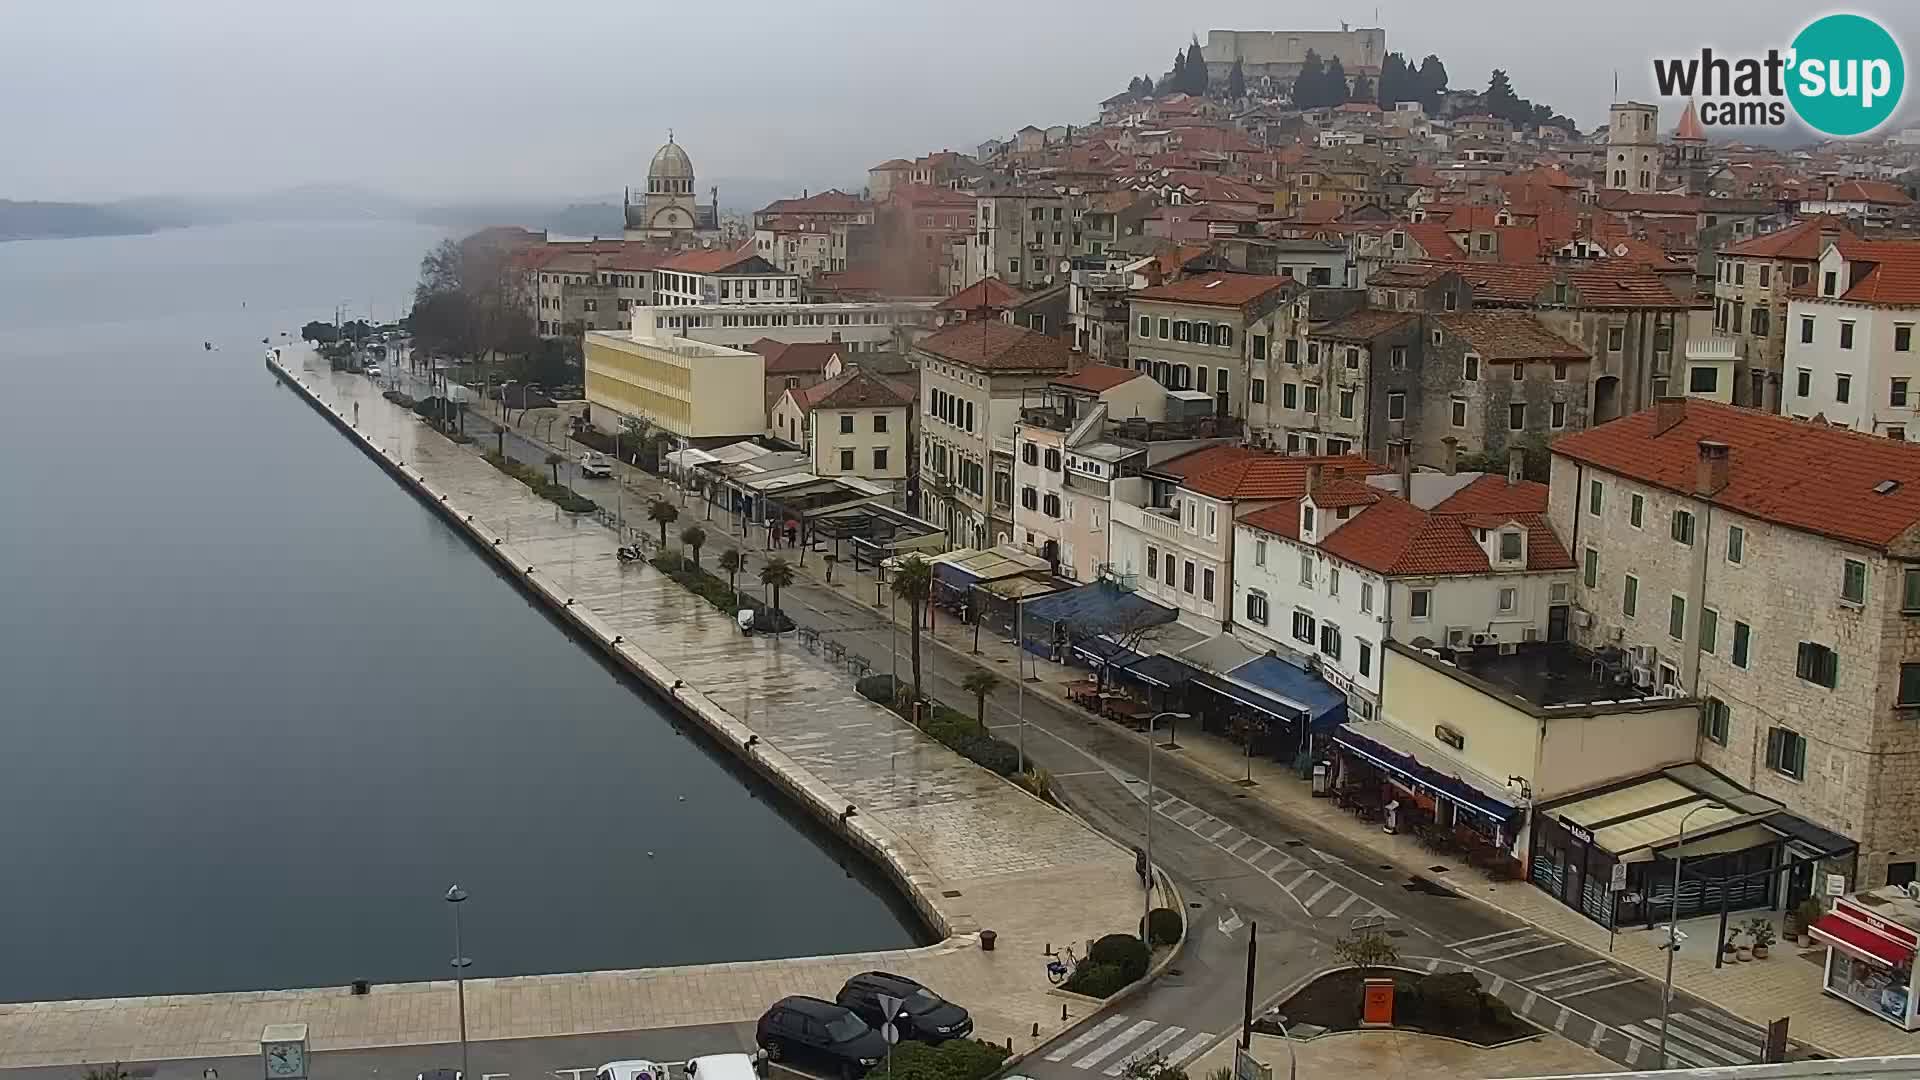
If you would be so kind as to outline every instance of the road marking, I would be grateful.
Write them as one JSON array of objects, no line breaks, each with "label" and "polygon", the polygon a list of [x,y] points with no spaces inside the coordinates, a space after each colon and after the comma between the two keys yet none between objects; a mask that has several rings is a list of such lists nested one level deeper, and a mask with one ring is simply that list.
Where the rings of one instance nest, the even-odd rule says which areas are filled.
[{"label": "road marking", "polygon": [[1236,853],[1238,849],[1253,839],[1251,836],[1243,835],[1241,839],[1237,841],[1225,849],[1227,854],[1232,855]]},{"label": "road marking", "polygon": [[[1690,1047],[1681,1043],[1676,1039],[1670,1039],[1667,1046],[1668,1058],[1678,1059],[1696,1068],[1713,1068],[1722,1064],[1710,1058],[1703,1058]],[[1636,1024],[1620,1025],[1621,1030],[1628,1032],[1645,1041],[1648,1047],[1656,1052],[1660,1042],[1658,1034]],[[1656,1017],[1650,1023],[1658,1024]]]},{"label": "road marking", "polygon": [[1561,1006],[1559,1015],[1554,1025],[1556,1032],[1564,1034],[1565,1029],[1572,1015],[1571,1010],[1564,1006]]},{"label": "road marking", "polygon": [[[1167,815],[1172,820],[1183,825],[1187,824],[1180,819],[1188,813],[1197,811],[1197,807],[1187,806],[1182,809]],[[1202,817],[1206,816],[1202,813]]]},{"label": "road marking", "polygon": [[1627,1060],[1626,1064],[1631,1068],[1637,1066],[1638,1061],[1642,1048],[1641,1043],[1633,1039],[1627,1039]]},{"label": "road marking", "polygon": [[1461,940],[1451,943],[1448,948],[1458,949],[1464,946],[1487,941],[1516,934],[1532,933],[1528,928],[1521,927]]},{"label": "road marking", "polygon": [[1588,968],[1601,967],[1606,965],[1610,962],[1602,958],[1570,966],[1526,977],[1520,981],[1537,983],[1544,987],[1552,984],[1539,982],[1554,976],[1565,975]]},{"label": "road marking", "polygon": [[1487,993],[1493,996],[1498,997],[1509,984],[1505,978],[1496,976],[1489,988]]},{"label": "road marking", "polygon": [[1118,1076],[1129,1062],[1145,1058],[1186,1032],[1184,1027],[1173,1026],[1165,1028],[1125,1057],[1117,1060],[1102,1070],[1104,1076]]},{"label": "road marking", "polygon": [[1729,1037],[1731,1041],[1745,1043],[1750,1042],[1757,1048],[1756,1053],[1763,1052],[1767,1038],[1767,1031],[1757,1026],[1744,1023],[1733,1018],[1699,1009],[1693,1009],[1683,1013],[1692,1021],[1706,1025]]},{"label": "road marking", "polygon": [[1490,963],[1509,960],[1523,956],[1563,947],[1573,947],[1568,943],[1556,941],[1542,945],[1512,952],[1478,956],[1475,959],[1485,963]]},{"label": "road marking", "polygon": [[1303,872],[1289,883],[1280,886],[1291,894],[1307,881],[1316,876],[1316,871],[1309,869]]},{"label": "road marking", "polygon": [[1597,1052],[1600,1043],[1606,1030],[1605,1026],[1597,1022],[1594,1023],[1592,1031],[1586,1044],[1589,1049]]},{"label": "road marking", "polygon": [[1264,858],[1269,854],[1275,853],[1275,849],[1270,846],[1261,841],[1260,845],[1262,850],[1257,854],[1243,859],[1250,865],[1256,865],[1260,859]]},{"label": "road marking", "polygon": [[1328,914],[1327,918],[1338,918],[1353,904],[1360,900],[1359,894],[1349,892],[1347,898],[1343,901],[1332,911]]},{"label": "road marking", "polygon": [[1725,1057],[1729,1064],[1751,1064],[1755,1055],[1751,1052],[1733,1048],[1715,1040],[1727,1041],[1724,1034],[1693,1016],[1683,1012],[1671,1015],[1673,1037],[1685,1039],[1707,1051]]},{"label": "road marking", "polygon": [[1123,1015],[1116,1015],[1102,1021],[1052,1053],[1046,1056],[1045,1061],[1058,1062],[1083,1049],[1114,1028],[1125,1022],[1127,1018]]},{"label": "road marking", "polygon": [[1638,981],[1637,977],[1627,977],[1576,990],[1564,992],[1557,995],[1562,999],[1584,995],[1634,983]]},{"label": "road marking", "polygon": [[1615,977],[1618,973],[1607,967],[1604,966],[1537,984],[1537,988],[1544,992],[1551,992],[1571,987],[1583,983]]},{"label": "road marking", "polygon": [[1472,957],[1478,957],[1501,952],[1507,949],[1530,944],[1541,939],[1530,931],[1501,940],[1477,944],[1462,948],[1456,947],[1457,951]]},{"label": "road marking", "polygon": [[1431,958],[1426,961],[1425,968],[1430,974],[1438,970],[1440,962],[1437,958]]},{"label": "road marking", "polygon": [[1335,883],[1329,880],[1310,896],[1304,903],[1310,910],[1318,901],[1335,887]]},{"label": "road marking", "polygon": [[1168,1055],[1167,1061],[1170,1066],[1178,1066],[1198,1053],[1216,1038],[1215,1034],[1202,1032],[1193,1036],[1183,1043]]},{"label": "road marking", "polygon": [[1054,779],[1095,776],[1109,775],[1100,770],[1087,770],[1083,771],[1056,773],[1052,774]]},{"label": "road marking", "polygon": [[1234,827],[1230,825],[1224,825],[1219,831],[1207,837],[1209,842],[1218,842],[1219,838],[1229,832],[1234,831]]},{"label": "road marking", "polygon": [[1530,1015],[1540,999],[1537,994],[1529,989],[1524,998],[1521,1013]]},{"label": "road marking", "polygon": [[1072,1067],[1079,1069],[1091,1068],[1109,1056],[1117,1052],[1147,1031],[1157,1026],[1154,1020],[1142,1020],[1098,1046],[1079,1060],[1074,1062]]},{"label": "road marking", "polygon": [[1171,797],[1155,808],[1157,813],[1166,814],[1168,807],[1178,804],[1184,805],[1182,800],[1177,797]]}]

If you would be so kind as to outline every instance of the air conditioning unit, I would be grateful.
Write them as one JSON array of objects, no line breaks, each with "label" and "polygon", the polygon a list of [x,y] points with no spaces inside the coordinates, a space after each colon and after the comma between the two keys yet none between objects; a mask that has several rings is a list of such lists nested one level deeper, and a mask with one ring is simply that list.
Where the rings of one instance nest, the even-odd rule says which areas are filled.
[{"label": "air conditioning unit", "polygon": [[1630,647],[1629,653],[1631,664],[1637,668],[1644,667],[1650,670],[1657,663],[1658,655],[1657,650],[1653,645],[1637,644]]},{"label": "air conditioning unit", "polygon": [[1470,632],[1467,628],[1447,628],[1446,633],[1447,646],[1454,648],[1459,648],[1468,644]]},{"label": "air conditioning unit", "polygon": [[1920,882],[1909,882],[1904,887],[1906,893],[1910,899],[1920,901]]},{"label": "air conditioning unit", "polygon": [[1573,621],[1576,626],[1582,629],[1590,629],[1594,625],[1595,619],[1593,613],[1581,608],[1575,608],[1573,612]]},{"label": "air conditioning unit", "polygon": [[1659,691],[1659,696],[1663,698],[1677,699],[1685,696],[1683,690],[1679,685],[1670,683],[1662,686]]},{"label": "air conditioning unit", "polygon": [[1653,670],[1649,667],[1635,665],[1631,670],[1633,682],[1636,688],[1645,691],[1651,690],[1653,686]]},{"label": "air conditioning unit", "polygon": [[1498,634],[1487,632],[1480,632],[1472,635],[1472,643],[1476,646],[1480,646],[1498,643],[1499,639]]},{"label": "air conditioning unit", "polygon": [[1515,655],[1518,651],[1517,643],[1507,642],[1501,642],[1499,645],[1499,651],[1500,655]]}]

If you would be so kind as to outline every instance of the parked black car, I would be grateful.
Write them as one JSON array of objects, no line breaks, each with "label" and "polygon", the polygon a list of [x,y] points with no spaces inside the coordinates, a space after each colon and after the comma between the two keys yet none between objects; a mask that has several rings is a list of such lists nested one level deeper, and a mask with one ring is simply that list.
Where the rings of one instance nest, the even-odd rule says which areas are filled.
[{"label": "parked black car", "polygon": [[886,972],[872,971],[853,976],[836,995],[836,1003],[851,1010],[877,1030],[886,1019],[879,1000],[882,994],[903,1000],[902,1016],[894,1019],[901,1038],[933,1043],[969,1036],[974,1028],[968,1011],[944,999],[915,980]]},{"label": "parked black car", "polygon": [[849,1009],[821,999],[795,995],[779,1000],[758,1020],[755,1040],[773,1062],[806,1059],[832,1067],[839,1077],[849,1080],[861,1076],[885,1057],[888,1047],[882,1035]]}]

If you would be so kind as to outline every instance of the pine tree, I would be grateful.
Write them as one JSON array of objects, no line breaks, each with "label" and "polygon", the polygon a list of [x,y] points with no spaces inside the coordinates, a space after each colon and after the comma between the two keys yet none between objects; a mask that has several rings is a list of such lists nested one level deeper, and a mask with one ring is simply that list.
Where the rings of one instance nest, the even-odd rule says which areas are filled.
[{"label": "pine tree", "polygon": [[1184,50],[1177,50],[1171,74],[1162,80],[1162,89],[1171,93],[1180,93],[1185,92],[1186,82],[1186,59]]},{"label": "pine tree", "polygon": [[1487,113],[1515,124],[1524,121],[1526,114],[1530,114],[1530,108],[1518,98],[1512,88],[1509,76],[1503,69],[1492,69],[1487,89],[1483,95],[1483,100]]},{"label": "pine tree", "polygon": [[1375,103],[1377,92],[1370,80],[1364,74],[1355,78],[1349,100],[1354,102]]},{"label": "pine tree", "polygon": [[1195,96],[1203,96],[1207,93],[1209,82],[1207,66],[1196,34],[1186,55],[1186,92]]},{"label": "pine tree", "polygon": [[1349,93],[1346,75],[1341,61],[1336,55],[1327,63],[1324,77],[1323,104],[1329,106],[1335,106],[1347,102]]},{"label": "pine tree", "polygon": [[1294,81],[1292,91],[1293,104],[1300,109],[1318,108],[1322,103],[1319,99],[1324,82],[1324,68],[1317,52],[1310,48],[1304,56],[1301,68]]},{"label": "pine tree", "polygon": [[1242,60],[1236,57],[1230,70],[1227,85],[1227,94],[1230,99],[1237,100],[1246,97],[1246,90]]},{"label": "pine tree", "polygon": [[1141,80],[1137,75],[1129,83],[1127,93],[1134,96],[1139,96],[1141,92]]},{"label": "pine tree", "polygon": [[1142,94],[1146,97],[1152,97],[1156,92],[1155,82],[1150,74],[1141,77]]}]

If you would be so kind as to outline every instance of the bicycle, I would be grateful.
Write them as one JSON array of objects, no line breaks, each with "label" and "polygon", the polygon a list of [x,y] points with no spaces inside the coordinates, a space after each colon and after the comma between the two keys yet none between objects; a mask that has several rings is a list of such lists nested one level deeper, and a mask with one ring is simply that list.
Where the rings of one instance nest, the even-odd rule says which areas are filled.
[{"label": "bicycle", "polygon": [[1079,963],[1070,945],[1064,947],[1060,954],[1047,954],[1049,958],[1046,969],[1048,978],[1051,984],[1058,986],[1067,981]]}]

